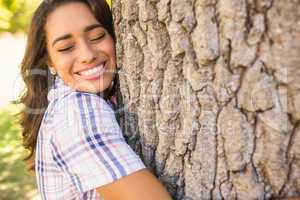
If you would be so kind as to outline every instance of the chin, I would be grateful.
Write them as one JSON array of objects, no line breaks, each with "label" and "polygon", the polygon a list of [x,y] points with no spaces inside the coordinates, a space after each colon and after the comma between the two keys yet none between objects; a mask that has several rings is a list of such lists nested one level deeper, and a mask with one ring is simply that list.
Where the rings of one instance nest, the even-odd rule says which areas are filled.
[{"label": "chin", "polygon": [[112,82],[112,81],[105,79],[91,80],[87,80],[79,79],[76,77],[77,78],[72,80],[74,81],[71,87],[78,91],[82,92],[97,93],[101,92],[108,88],[110,84],[107,84]]},{"label": "chin", "polygon": [[102,92],[108,88],[108,86],[104,85],[100,85],[100,83],[92,83],[88,84],[85,84],[80,86],[76,88],[75,89],[82,92],[95,93],[97,93]]},{"label": "chin", "polygon": [[93,87],[89,86],[90,87],[80,87],[76,88],[77,91],[91,93],[98,93],[104,91],[102,88]]}]

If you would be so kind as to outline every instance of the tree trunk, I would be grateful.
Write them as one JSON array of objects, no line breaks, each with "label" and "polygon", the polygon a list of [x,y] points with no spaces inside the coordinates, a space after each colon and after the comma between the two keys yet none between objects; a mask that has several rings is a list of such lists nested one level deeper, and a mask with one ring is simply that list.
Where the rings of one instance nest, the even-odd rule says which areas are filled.
[{"label": "tree trunk", "polygon": [[300,0],[128,0],[113,1],[113,9],[117,39],[117,55],[120,79],[119,111],[121,127],[131,146],[139,153],[146,164],[163,182],[175,199],[182,200],[219,199],[264,199],[300,196],[300,39]]}]

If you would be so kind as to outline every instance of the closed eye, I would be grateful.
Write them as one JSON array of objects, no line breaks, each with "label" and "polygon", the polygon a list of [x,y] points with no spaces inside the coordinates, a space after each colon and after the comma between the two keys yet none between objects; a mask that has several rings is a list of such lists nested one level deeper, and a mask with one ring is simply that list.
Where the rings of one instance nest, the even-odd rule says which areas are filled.
[{"label": "closed eye", "polygon": [[106,35],[104,34],[102,35],[101,35],[98,37],[91,39],[91,41],[97,41],[101,39]]},{"label": "closed eye", "polygon": [[[100,40],[105,37],[106,34],[103,34],[99,36],[90,40],[90,41],[95,42]],[[60,52],[66,52],[73,49],[74,46],[72,46],[65,48],[57,50]]]},{"label": "closed eye", "polygon": [[57,50],[60,52],[63,52],[71,50],[73,47],[74,46],[72,46],[62,49]]}]

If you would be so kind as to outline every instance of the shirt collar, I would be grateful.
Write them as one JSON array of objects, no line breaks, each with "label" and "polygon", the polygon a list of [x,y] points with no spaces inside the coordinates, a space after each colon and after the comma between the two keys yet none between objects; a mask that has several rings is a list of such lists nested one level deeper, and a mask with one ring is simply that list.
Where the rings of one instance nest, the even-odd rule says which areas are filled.
[{"label": "shirt collar", "polygon": [[55,77],[54,84],[52,86],[49,92],[48,93],[48,100],[49,102],[54,101],[54,100],[66,95],[70,93],[75,91],[75,90],[66,85],[62,79],[60,77],[56,76]]}]

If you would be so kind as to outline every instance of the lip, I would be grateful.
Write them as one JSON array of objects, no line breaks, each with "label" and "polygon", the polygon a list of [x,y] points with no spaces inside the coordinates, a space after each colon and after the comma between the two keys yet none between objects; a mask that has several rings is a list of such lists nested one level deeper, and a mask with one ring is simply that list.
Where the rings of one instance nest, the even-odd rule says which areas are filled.
[{"label": "lip", "polygon": [[[95,65],[92,67],[88,67],[84,69],[80,70],[74,74],[78,77],[78,78],[86,80],[96,80],[98,79],[105,73],[107,66],[106,67],[107,61],[103,61],[105,62],[100,62],[99,64]],[[79,73],[86,70],[92,69],[101,65],[103,64],[103,66],[102,70],[89,75],[85,75]]]},{"label": "lip", "polygon": [[103,64],[104,64],[104,68],[105,68],[107,60],[103,61],[102,61],[98,63],[91,66],[85,67],[74,72],[74,73],[78,74],[83,71],[87,70],[92,69]]}]

